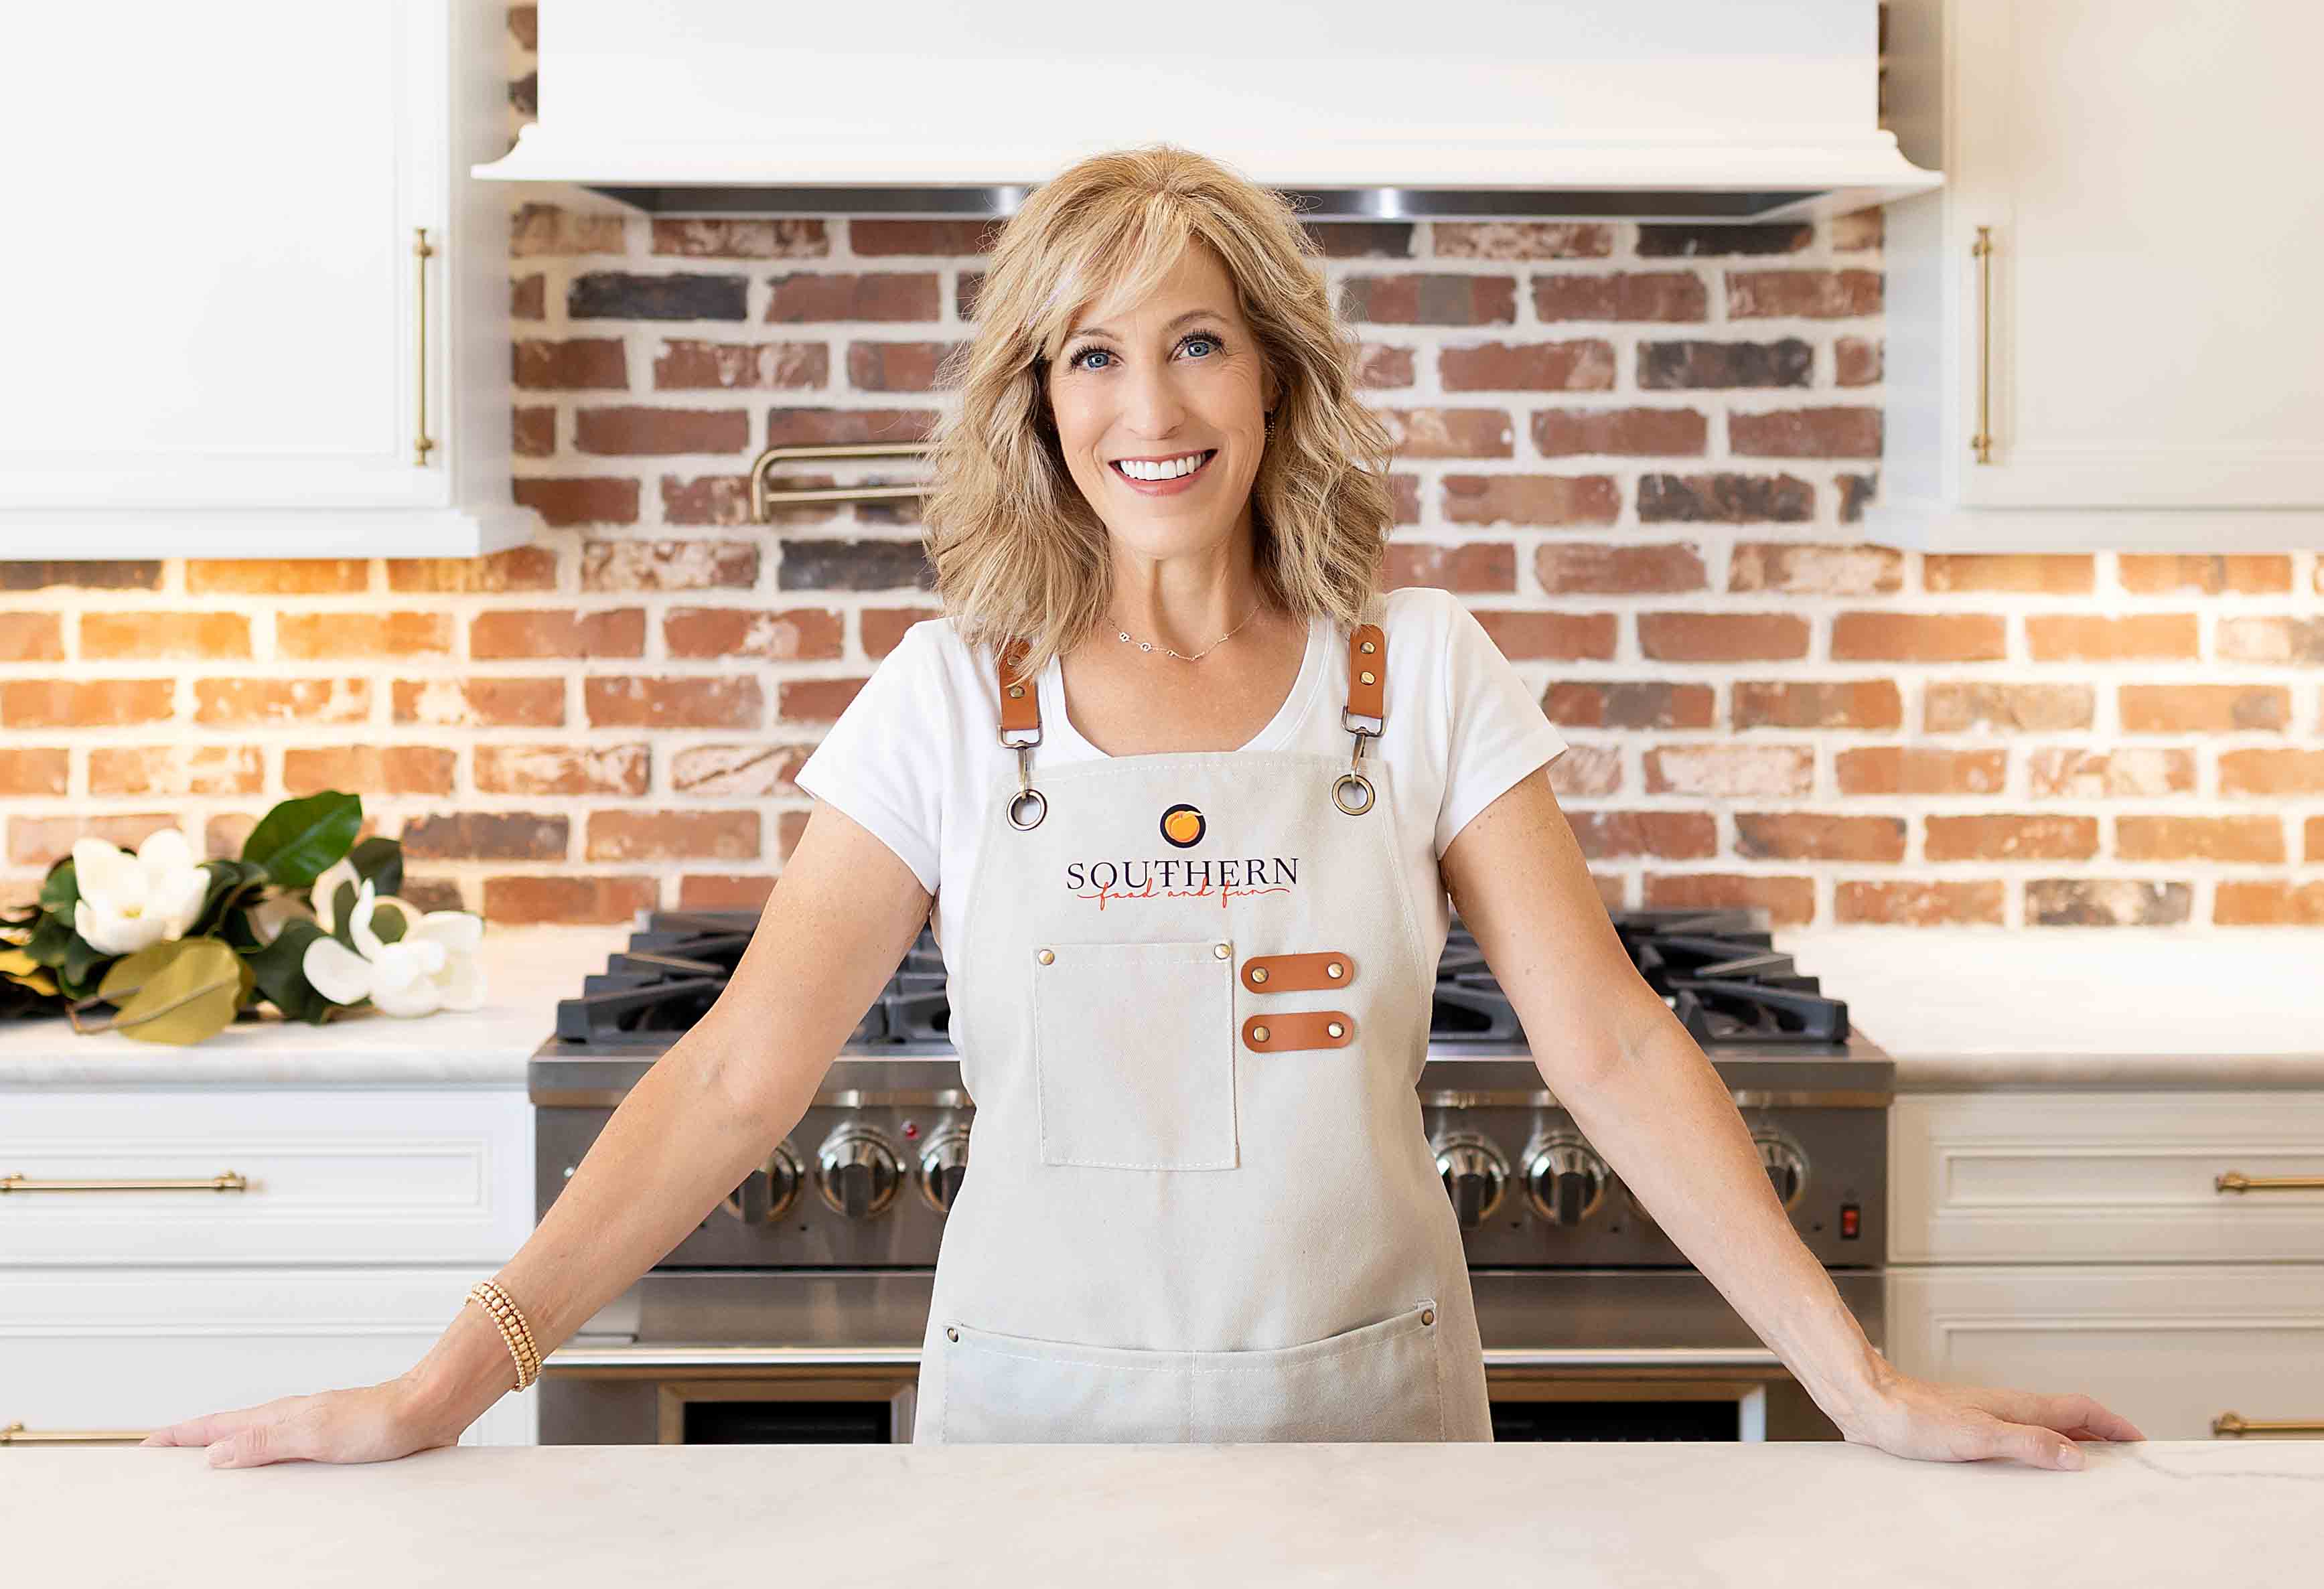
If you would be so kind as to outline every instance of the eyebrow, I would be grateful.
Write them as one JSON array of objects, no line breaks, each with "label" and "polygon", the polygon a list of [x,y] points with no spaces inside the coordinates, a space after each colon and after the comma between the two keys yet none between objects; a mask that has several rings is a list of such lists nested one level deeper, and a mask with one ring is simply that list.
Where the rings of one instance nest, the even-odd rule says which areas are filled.
[{"label": "eyebrow", "polygon": [[[1172,329],[1189,321],[1203,317],[1223,318],[1222,312],[1207,307],[1188,311],[1176,317],[1167,324],[1165,329]],[[1119,334],[1107,326],[1080,326],[1069,334],[1069,338],[1084,335],[1114,335]]]}]

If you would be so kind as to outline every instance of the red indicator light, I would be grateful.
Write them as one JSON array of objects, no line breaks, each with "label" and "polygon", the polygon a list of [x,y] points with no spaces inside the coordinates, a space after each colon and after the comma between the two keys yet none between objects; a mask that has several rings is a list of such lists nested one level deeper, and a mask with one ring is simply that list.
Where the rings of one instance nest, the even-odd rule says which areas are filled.
[{"label": "red indicator light", "polygon": [[1851,1203],[1842,1205],[1840,1210],[1840,1236],[1844,1239],[1856,1239],[1860,1237],[1860,1209],[1858,1205]]}]

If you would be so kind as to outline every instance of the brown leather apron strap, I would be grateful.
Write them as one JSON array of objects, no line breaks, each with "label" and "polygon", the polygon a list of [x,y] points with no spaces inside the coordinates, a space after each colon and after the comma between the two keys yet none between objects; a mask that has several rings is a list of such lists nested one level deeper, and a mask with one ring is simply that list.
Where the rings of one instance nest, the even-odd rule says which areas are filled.
[{"label": "brown leather apron strap", "polygon": [[1363,622],[1351,631],[1350,668],[1346,711],[1353,715],[1379,720],[1384,720],[1385,635],[1380,626]]},{"label": "brown leather apron strap", "polygon": [[997,673],[1000,690],[1000,726],[1004,745],[1011,742],[1009,737],[1011,730],[1030,730],[1038,736],[1040,726],[1039,704],[1036,680],[1019,675],[1019,667],[1030,644],[1023,638],[1007,640],[997,654]]}]

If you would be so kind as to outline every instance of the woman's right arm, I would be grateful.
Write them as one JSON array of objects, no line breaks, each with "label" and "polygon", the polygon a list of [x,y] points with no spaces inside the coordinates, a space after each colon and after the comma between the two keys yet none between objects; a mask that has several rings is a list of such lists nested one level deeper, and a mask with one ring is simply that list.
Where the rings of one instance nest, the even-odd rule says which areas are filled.
[{"label": "woman's right arm", "polygon": [[[494,1278],[523,1311],[543,1358],[680,1243],[804,1116],[828,1068],[927,921],[932,897],[888,845],[833,806],[816,804],[726,987],[703,1017],[678,1037],[624,1098],[534,1232]],[[450,1326],[414,1368],[378,1387],[292,1397],[187,1420],[149,1437],[148,1445],[231,1444],[212,1463],[247,1466],[283,1459],[374,1462],[452,1442],[517,1381],[513,1359],[484,1310],[463,1303]]]}]

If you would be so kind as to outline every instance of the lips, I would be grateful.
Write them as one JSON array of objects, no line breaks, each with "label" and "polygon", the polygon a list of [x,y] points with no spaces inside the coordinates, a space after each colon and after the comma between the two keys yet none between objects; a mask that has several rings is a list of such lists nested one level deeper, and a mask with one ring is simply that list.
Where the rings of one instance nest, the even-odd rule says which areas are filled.
[{"label": "lips", "polygon": [[1139,485],[1167,485],[1192,479],[1202,473],[1218,455],[1218,449],[1208,449],[1204,452],[1202,463],[1193,470],[1178,475],[1157,481],[1144,480],[1130,474],[1120,467],[1121,460],[1109,460],[1108,467],[1130,483]]}]

